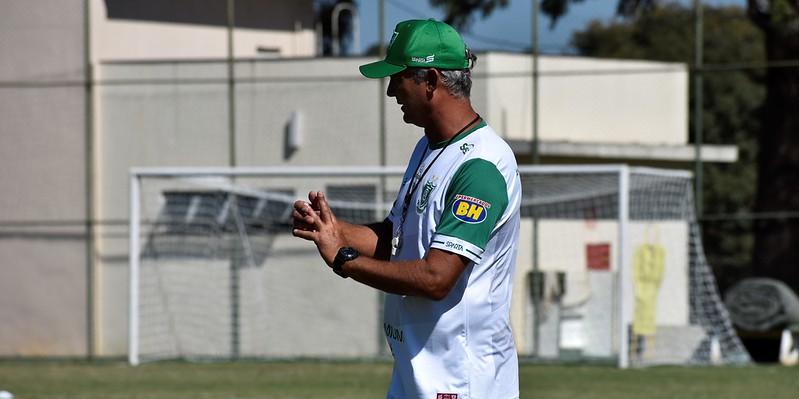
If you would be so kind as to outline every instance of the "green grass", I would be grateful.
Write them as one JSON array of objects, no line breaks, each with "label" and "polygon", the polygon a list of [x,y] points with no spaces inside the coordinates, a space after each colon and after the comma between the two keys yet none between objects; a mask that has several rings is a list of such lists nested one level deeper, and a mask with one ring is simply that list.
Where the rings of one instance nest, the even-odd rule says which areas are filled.
[{"label": "green grass", "polygon": [[[15,399],[55,398],[97,399],[140,398],[156,399],[227,398],[384,398],[391,371],[390,363],[306,362],[256,362],[196,364],[188,363],[155,363],[132,368],[123,363],[96,362],[1,361],[0,366],[0,390],[7,390],[15,394]],[[522,398],[549,399],[569,398],[592,399],[606,398],[687,399],[723,399],[754,398],[777,399],[799,398],[799,368],[767,367],[660,367],[644,369],[624,370],[600,366],[562,366],[522,364],[520,372]]]}]

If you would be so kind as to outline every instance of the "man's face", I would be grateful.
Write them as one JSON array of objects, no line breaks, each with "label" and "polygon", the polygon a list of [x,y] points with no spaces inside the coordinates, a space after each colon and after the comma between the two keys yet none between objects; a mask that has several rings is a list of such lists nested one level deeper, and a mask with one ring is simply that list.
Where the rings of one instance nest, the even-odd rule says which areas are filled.
[{"label": "man's face", "polygon": [[403,113],[403,119],[406,123],[410,123],[425,128],[429,107],[428,83],[425,81],[417,82],[414,78],[415,71],[411,70],[405,70],[391,76],[387,90],[387,96],[396,98],[397,103],[401,105],[401,110]]}]

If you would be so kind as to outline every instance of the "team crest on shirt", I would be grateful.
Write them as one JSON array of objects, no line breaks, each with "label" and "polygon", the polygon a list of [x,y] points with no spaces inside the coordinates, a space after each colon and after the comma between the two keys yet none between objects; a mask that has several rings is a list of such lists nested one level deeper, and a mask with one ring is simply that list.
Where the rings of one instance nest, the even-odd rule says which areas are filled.
[{"label": "team crest on shirt", "polygon": [[422,188],[419,199],[416,204],[416,210],[417,214],[422,214],[428,206],[430,195],[437,185],[436,183],[437,177],[433,176],[430,180],[428,180]]},{"label": "team crest on shirt", "polygon": [[452,214],[460,221],[471,224],[477,224],[481,223],[486,219],[488,211],[491,207],[491,204],[480,199],[466,195],[458,194],[455,197],[452,207]]}]

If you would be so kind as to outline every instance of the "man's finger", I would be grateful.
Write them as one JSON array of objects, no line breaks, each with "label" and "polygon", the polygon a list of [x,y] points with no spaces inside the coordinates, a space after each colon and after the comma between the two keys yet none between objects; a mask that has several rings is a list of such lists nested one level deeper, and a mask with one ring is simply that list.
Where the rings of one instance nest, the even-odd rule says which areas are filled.
[{"label": "man's finger", "polygon": [[310,208],[310,204],[306,202],[301,200],[298,200],[294,202],[293,208],[297,211],[298,211],[302,214],[304,214],[306,209]]},{"label": "man's finger", "polygon": [[301,215],[299,216],[303,217],[312,213],[319,215],[319,211],[314,209],[309,205],[307,206],[303,205],[298,208],[295,208],[292,212],[292,216],[297,215]]},{"label": "man's finger", "polygon": [[[325,222],[321,218],[321,211],[312,208],[317,206],[313,205],[305,204],[307,205],[302,207],[297,211],[303,215],[303,221],[308,224],[310,229],[316,230],[320,230],[324,226]],[[317,196],[316,201],[318,205],[319,199]]]},{"label": "man's finger", "polygon": [[316,204],[318,200],[318,196],[319,192],[317,191],[310,191],[308,195],[309,200],[310,204],[313,209],[318,210],[317,204]]},{"label": "man's finger", "polygon": [[309,215],[301,212],[296,209],[292,211],[292,216],[295,227],[308,228],[313,225],[313,218]]},{"label": "man's finger", "polygon": [[[304,201],[296,201],[294,204],[294,211],[298,212],[302,216],[306,218],[318,215],[318,211],[314,210],[310,204]],[[310,220],[309,223],[313,223]]]},{"label": "man's finger", "polygon": [[304,230],[295,228],[294,230],[293,228],[292,234],[296,237],[302,238],[311,241],[316,241],[317,232],[308,230]]},{"label": "man's finger", "polygon": [[319,210],[320,214],[319,215],[322,222],[329,223],[335,221],[335,217],[327,202],[326,198],[325,198],[323,193],[320,192],[318,197],[317,206]]},{"label": "man's finger", "polygon": [[311,205],[313,209],[318,211],[319,209],[319,202],[323,196],[323,193],[320,191],[316,191],[309,193],[309,200],[311,201]]},{"label": "man's finger", "polygon": [[320,218],[319,212],[312,209],[311,205],[303,201],[296,201],[294,205],[295,209],[293,212],[295,211],[301,215],[301,219],[300,220],[308,225],[304,230],[320,230],[324,223]]}]

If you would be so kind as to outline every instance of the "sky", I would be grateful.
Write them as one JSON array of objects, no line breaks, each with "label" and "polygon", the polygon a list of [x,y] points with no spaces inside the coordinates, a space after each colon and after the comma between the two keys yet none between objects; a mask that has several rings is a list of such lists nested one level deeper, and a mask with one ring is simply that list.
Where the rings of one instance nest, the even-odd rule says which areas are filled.
[{"label": "sky", "polygon": [[[531,32],[530,25],[532,0],[509,0],[509,5],[505,8],[496,8],[489,18],[476,17],[468,32],[462,32],[465,40],[469,46],[478,51],[494,50],[517,51],[529,51],[531,40]],[[542,53],[550,54],[568,54],[573,52],[569,45],[572,32],[583,29],[591,20],[611,21],[615,18],[616,0],[584,0],[583,2],[571,5],[568,13],[551,28],[548,17],[541,16],[539,23],[539,42]],[[389,39],[392,31],[397,22],[408,19],[431,18],[442,19],[443,12],[430,6],[428,0],[384,0],[386,19],[385,40]],[[364,51],[377,42],[379,0],[356,0],[360,16],[360,50]],[[702,0],[705,5],[737,5],[745,8],[747,0]],[[679,3],[692,4],[692,0],[678,0]]]}]

